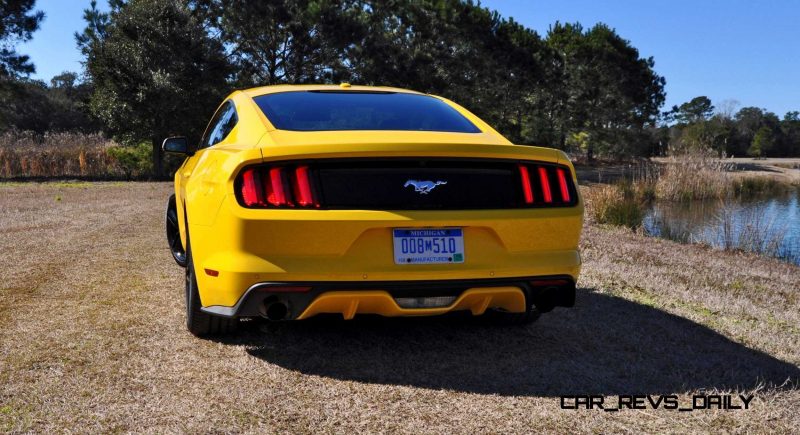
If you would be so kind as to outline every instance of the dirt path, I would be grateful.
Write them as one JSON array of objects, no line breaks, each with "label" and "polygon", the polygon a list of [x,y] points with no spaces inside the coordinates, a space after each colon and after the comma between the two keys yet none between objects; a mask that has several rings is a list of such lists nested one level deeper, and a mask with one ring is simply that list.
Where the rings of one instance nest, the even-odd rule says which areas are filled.
[{"label": "dirt path", "polygon": [[[197,340],[184,331],[182,272],[170,258],[163,239],[162,208],[170,188],[167,183],[83,184],[72,187],[62,184],[0,185],[0,431],[73,432],[151,431],[346,432],[430,432],[635,431],[751,431],[757,428],[788,432],[800,426],[797,410],[800,400],[800,268],[775,261],[641,237],[626,231],[589,226],[584,236],[584,267],[576,309],[558,309],[528,328],[498,327],[460,316],[426,319],[359,319],[349,322],[328,318],[274,325],[250,321],[239,335],[222,341]],[[558,395],[598,393],[613,397],[619,394],[690,393],[698,391],[757,391],[749,411],[712,411],[624,410],[613,414],[595,410],[560,410]]]}]

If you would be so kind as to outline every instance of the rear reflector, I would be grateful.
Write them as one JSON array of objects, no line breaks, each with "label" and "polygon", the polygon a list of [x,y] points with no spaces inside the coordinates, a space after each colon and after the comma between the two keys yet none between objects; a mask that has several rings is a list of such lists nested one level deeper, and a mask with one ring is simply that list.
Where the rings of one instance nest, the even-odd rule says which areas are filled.
[{"label": "rear reflector", "polygon": [[434,297],[405,297],[395,298],[396,303],[402,308],[437,308],[446,307],[452,304],[456,298],[455,296],[438,296]]},{"label": "rear reflector", "polygon": [[269,287],[265,287],[264,291],[268,292],[287,293],[293,293],[308,292],[313,288],[309,286],[271,286]]},{"label": "rear reflector", "polygon": [[216,277],[219,275],[219,271],[206,268],[204,270],[207,275],[212,277]]}]

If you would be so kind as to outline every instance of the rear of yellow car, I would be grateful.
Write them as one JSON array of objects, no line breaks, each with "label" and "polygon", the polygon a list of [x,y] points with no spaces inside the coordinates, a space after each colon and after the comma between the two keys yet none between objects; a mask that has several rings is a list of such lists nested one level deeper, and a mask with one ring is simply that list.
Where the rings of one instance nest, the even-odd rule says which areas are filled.
[{"label": "rear of yellow car", "polygon": [[[436,99],[464,120],[442,125],[422,118],[432,130],[398,129],[406,121],[385,107],[400,90],[375,92],[375,88],[294,88],[289,90],[264,88],[230,96],[239,122],[223,141],[191,157],[176,177],[182,245],[188,247],[187,304],[195,291],[196,316],[209,318],[193,333],[205,334],[230,327],[230,319],[261,316],[273,320],[305,319],[321,313],[337,313],[348,319],[362,313],[389,316],[435,315],[453,311],[468,311],[477,316],[491,310],[523,322],[559,306],[573,306],[580,261],[578,247],[583,211],[573,168],[563,153],[552,149],[512,145],[475,116],[449,101]],[[310,104],[319,108],[332,98],[351,99],[351,92],[369,95],[356,103],[383,110],[383,124],[359,118],[337,131],[316,129],[338,120],[336,108],[351,103],[338,101],[331,111],[304,109]],[[260,97],[284,93],[312,92],[319,89],[336,95],[309,95],[296,108],[278,98],[279,108],[266,106]],[[356,129],[366,122],[393,130]],[[255,147],[240,143],[260,136]],[[347,107],[353,113],[362,106]],[[408,92],[421,98],[435,98]]]}]

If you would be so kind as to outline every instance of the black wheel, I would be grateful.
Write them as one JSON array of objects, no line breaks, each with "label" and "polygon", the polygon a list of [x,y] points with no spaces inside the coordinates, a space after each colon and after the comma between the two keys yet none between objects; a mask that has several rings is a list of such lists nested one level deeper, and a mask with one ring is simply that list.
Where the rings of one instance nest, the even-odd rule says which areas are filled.
[{"label": "black wheel", "polygon": [[187,322],[187,329],[194,335],[200,337],[211,335],[223,334],[235,331],[238,324],[238,319],[215,316],[204,312],[200,309],[201,307],[195,271],[191,257],[191,249],[188,249],[187,264],[185,275],[185,295]]},{"label": "black wheel", "polygon": [[166,233],[167,239],[172,256],[178,265],[182,267],[186,267],[187,261],[185,251],[180,238],[177,209],[175,195],[171,195],[168,201],[165,220],[166,222]]}]

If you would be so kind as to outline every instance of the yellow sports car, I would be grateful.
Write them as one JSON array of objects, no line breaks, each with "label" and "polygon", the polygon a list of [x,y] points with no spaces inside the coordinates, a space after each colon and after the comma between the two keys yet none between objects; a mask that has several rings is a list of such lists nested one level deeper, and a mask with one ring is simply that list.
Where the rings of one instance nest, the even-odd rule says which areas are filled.
[{"label": "yellow sports car", "polygon": [[303,319],[322,313],[340,313],[346,320],[365,313],[387,316],[426,316],[467,309],[475,316],[490,311],[511,323],[528,322],[557,306],[573,306],[581,261],[578,249],[584,207],[576,185],[575,171],[564,153],[555,149],[514,145],[475,115],[447,99],[402,89],[343,85],[273,86],[233,92],[215,112],[198,147],[190,146],[184,137],[166,138],[163,151],[187,156],[175,175],[175,195],[169,199],[166,215],[167,236],[173,258],[185,268],[187,327],[198,336],[232,331],[239,318],[261,316],[273,321]]}]

